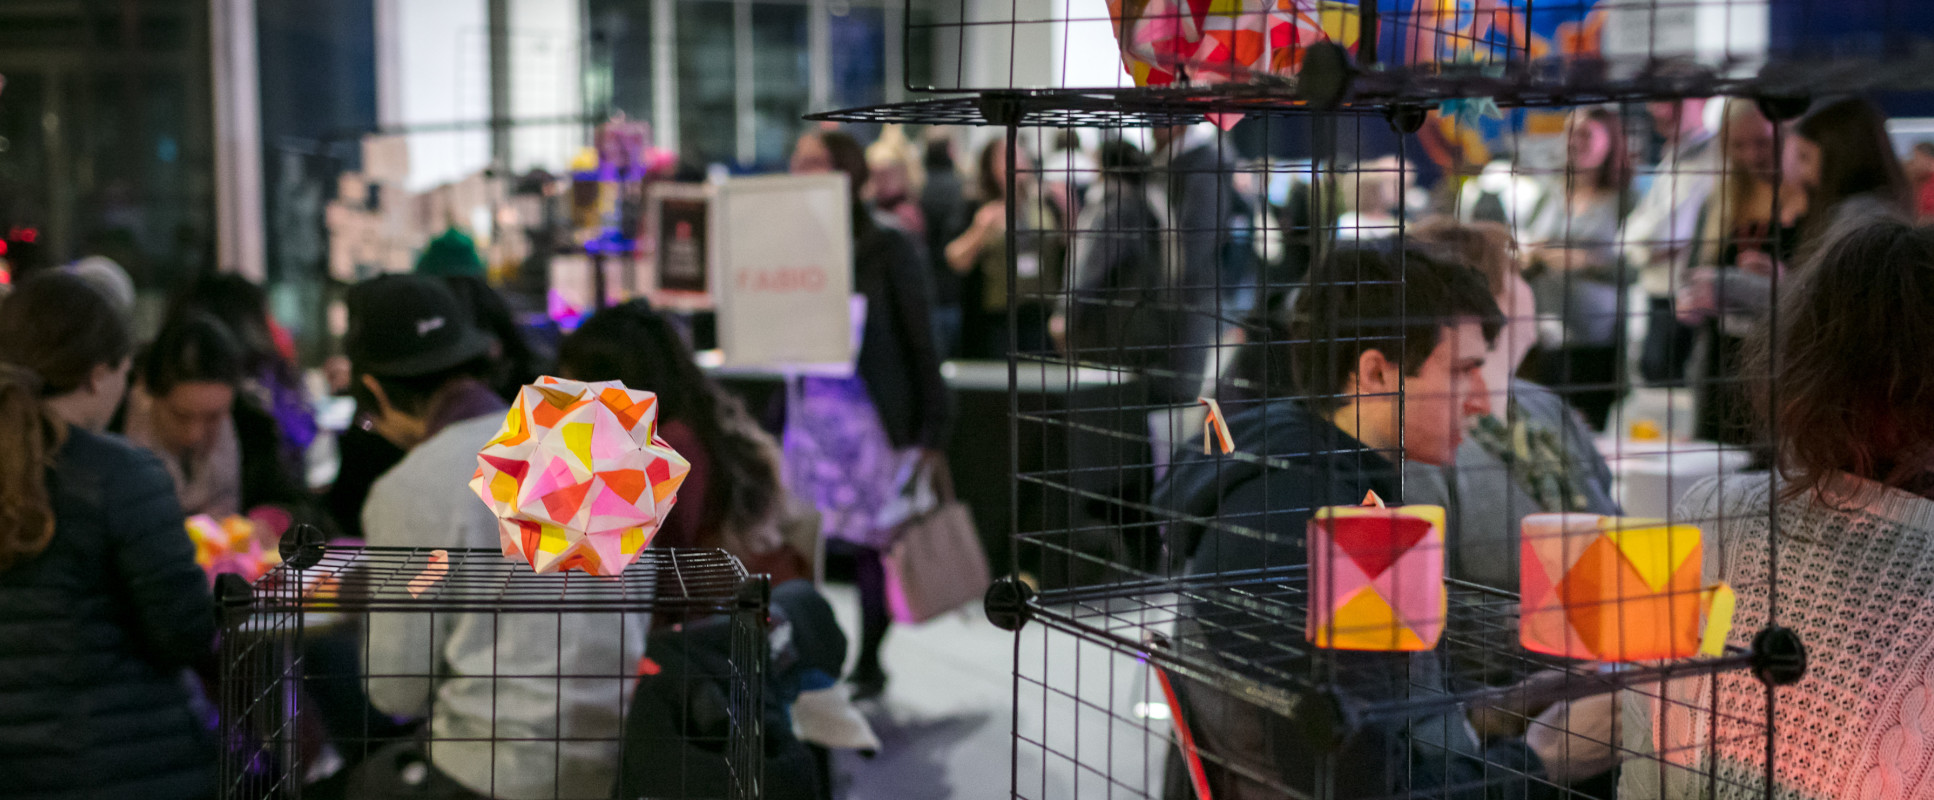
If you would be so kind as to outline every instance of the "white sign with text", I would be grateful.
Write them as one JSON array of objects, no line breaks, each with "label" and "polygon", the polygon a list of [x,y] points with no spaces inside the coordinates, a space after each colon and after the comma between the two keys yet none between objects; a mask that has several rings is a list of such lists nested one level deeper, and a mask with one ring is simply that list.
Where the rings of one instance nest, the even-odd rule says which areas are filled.
[{"label": "white sign with text", "polygon": [[713,208],[718,217],[710,227],[716,269],[711,277],[717,304],[718,338],[726,366],[760,367],[803,372],[851,374],[854,359],[851,212],[846,175],[835,174],[733,178],[719,187]]}]

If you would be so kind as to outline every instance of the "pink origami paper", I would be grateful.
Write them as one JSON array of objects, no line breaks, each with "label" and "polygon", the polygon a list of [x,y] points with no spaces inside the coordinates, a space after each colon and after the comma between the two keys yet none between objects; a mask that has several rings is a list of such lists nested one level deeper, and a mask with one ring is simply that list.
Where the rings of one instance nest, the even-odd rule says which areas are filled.
[{"label": "pink origami paper", "polygon": [[586,383],[546,377],[522,390],[500,433],[479,452],[479,466],[470,486],[499,518],[501,543],[506,557],[527,561],[537,573],[576,569],[602,576],[617,576],[639,556],[676,502],[676,492],[690,469],[689,462],[657,436],[655,394],[628,389],[618,382]]},{"label": "pink origami paper", "polygon": [[1307,639],[1318,646],[1346,650],[1415,651],[1433,649],[1443,632],[1448,604],[1444,578],[1444,509],[1440,506],[1412,505],[1386,509],[1372,492],[1364,505],[1320,508],[1308,524],[1310,579]]},{"label": "pink origami paper", "polygon": [[1359,10],[1356,4],[1334,0],[1108,0],[1125,67],[1138,86],[1164,86],[1187,80],[1195,86],[1246,80],[1257,73],[1291,77],[1301,69],[1304,52],[1316,42],[1333,41],[1353,52],[1358,42]]}]

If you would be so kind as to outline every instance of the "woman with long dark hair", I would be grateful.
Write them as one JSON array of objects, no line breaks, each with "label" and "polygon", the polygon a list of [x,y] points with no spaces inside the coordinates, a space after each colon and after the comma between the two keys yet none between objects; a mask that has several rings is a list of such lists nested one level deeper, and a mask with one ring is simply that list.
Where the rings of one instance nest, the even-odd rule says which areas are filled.
[{"label": "woman with long dark hair", "polygon": [[867,301],[854,377],[844,378],[809,376],[798,379],[790,392],[784,439],[785,473],[795,492],[814,503],[821,513],[829,554],[840,554],[854,561],[862,606],[861,648],[852,678],[857,696],[878,695],[887,680],[878,656],[890,623],[882,555],[893,525],[881,516],[923,460],[939,459],[951,422],[951,402],[933,343],[924,249],[908,235],[876,221],[858,194],[869,176],[863,149],[850,135],[836,131],[813,131],[800,138],[791,163],[795,175],[838,171],[848,174],[854,239],[853,286]]},{"label": "woman with long dark hair", "polygon": [[1775,451],[1775,471],[1709,478],[1688,491],[1673,518],[1706,531],[1705,585],[1723,582],[1738,592],[1729,645],[1744,647],[1769,623],[1772,584],[1770,548],[1777,544],[1778,592],[1778,621],[1806,643],[1807,680],[1781,691],[1781,729],[1805,734],[1775,736],[1773,787],[1763,786],[1768,754],[1764,723],[1768,691],[1747,671],[1669,683],[1661,699],[1647,691],[1628,696],[1628,715],[1648,709],[1657,720],[1626,719],[1625,732],[1659,740],[1645,743],[1678,768],[1627,762],[1619,797],[1810,798],[1854,796],[1934,797],[1934,776],[1918,743],[1934,723],[1934,711],[1924,702],[1934,640],[1934,507],[1934,231],[1884,215],[1836,222],[1795,270],[1778,301],[1777,326],[1750,337],[1744,357],[1757,424]]},{"label": "woman with long dark hair", "polygon": [[180,674],[185,668],[212,666],[215,627],[206,576],[196,564],[170,477],[156,457],[102,430],[115,412],[127,385],[131,345],[127,326],[108,301],[80,278],[56,273],[31,278],[0,303],[0,620],[0,696],[7,697],[0,735],[0,797],[213,798],[216,790],[214,742],[193,711]]},{"label": "woman with long dark hair", "polygon": [[771,574],[775,585],[804,575],[800,555],[786,547],[779,524],[786,497],[781,481],[778,446],[734,397],[700,371],[686,342],[667,320],[642,299],[599,311],[561,342],[559,370],[565,378],[587,381],[622,381],[627,387],[657,394],[659,433],[692,463],[677,504],[653,541],[661,546],[722,548],[739,557],[751,571]]},{"label": "woman with long dark hair", "polygon": [[[1739,220],[1730,226],[1715,222],[1705,228],[1714,266],[1693,271],[1681,308],[1681,318],[1704,323],[1708,381],[1696,385],[1698,436],[1741,445],[1755,441],[1747,434],[1749,419],[1739,361],[1744,338],[1759,331],[1775,301],[1774,277],[1805,256],[1809,242],[1817,242],[1839,218],[1911,213],[1911,190],[1886,133],[1886,117],[1870,101],[1849,97],[1815,108],[1794,124],[1780,155],[1778,192],[1769,176],[1754,180],[1751,170],[1771,168],[1757,161],[1744,171],[1729,166],[1722,190],[1727,207],[1710,210]],[[1728,126],[1753,126],[1757,113],[1744,110],[1747,102],[1734,100],[1728,109]]]}]

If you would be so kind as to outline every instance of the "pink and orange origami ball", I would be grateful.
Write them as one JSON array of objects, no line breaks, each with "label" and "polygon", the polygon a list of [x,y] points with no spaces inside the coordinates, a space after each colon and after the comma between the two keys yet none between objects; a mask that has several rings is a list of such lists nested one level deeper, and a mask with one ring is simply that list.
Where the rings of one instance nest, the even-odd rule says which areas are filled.
[{"label": "pink and orange origami ball", "polygon": [[522,390],[497,437],[482,449],[471,487],[500,520],[500,539],[505,556],[527,562],[538,573],[575,569],[602,576],[617,576],[640,555],[676,502],[679,488],[691,466],[657,434],[657,401],[654,393],[629,389],[616,382],[586,383],[546,377]]}]

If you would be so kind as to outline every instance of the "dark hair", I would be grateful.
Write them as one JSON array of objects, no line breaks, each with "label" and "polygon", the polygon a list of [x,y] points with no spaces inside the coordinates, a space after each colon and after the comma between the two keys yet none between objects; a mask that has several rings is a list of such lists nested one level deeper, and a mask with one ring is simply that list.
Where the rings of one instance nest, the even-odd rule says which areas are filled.
[{"label": "dark hair", "polygon": [[1605,160],[1589,175],[1594,187],[1601,190],[1625,191],[1633,181],[1634,169],[1632,154],[1628,146],[1622,118],[1613,110],[1603,107],[1591,107],[1580,111],[1581,122],[1598,125],[1606,131],[1609,146]]},{"label": "dark hair", "polygon": [[0,303],[0,570],[44,550],[54,534],[54,513],[46,484],[46,472],[65,432],[58,420],[44,412],[44,400],[73,392],[87,384],[98,366],[118,366],[128,355],[131,348],[127,324],[108,299],[81,278],[59,273],[44,273],[22,283]]},{"label": "dark hair", "polygon": [[923,165],[929,172],[946,170],[951,172],[955,167],[952,139],[948,134],[929,132],[925,139],[923,153]]},{"label": "dark hair", "polygon": [[1116,138],[1110,138],[1101,144],[1098,150],[1097,163],[1101,170],[1110,176],[1124,178],[1139,183],[1145,179],[1151,163],[1147,156],[1136,146],[1124,140]]},{"label": "dark hair", "polygon": [[184,383],[209,382],[239,387],[247,375],[243,348],[228,328],[211,314],[195,311],[176,317],[164,326],[144,355],[140,371],[141,383],[149,394],[160,398]]},{"label": "dark hair", "polygon": [[983,146],[976,164],[976,188],[981,202],[990,202],[1006,199],[1006,176],[995,169],[993,161],[996,153],[1004,154],[1007,140],[1004,136],[993,139]]},{"label": "dark hair", "polygon": [[1871,195],[1899,211],[1913,208],[1911,189],[1886,131],[1886,115],[1869,101],[1856,97],[1834,101],[1811,111],[1799,120],[1794,131],[1820,148],[1820,181],[1815,193],[1808,199],[1808,226],[1823,234],[1833,211],[1841,202],[1858,195]]},{"label": "dark hair", "polygon": [[1365,245],[1340,248],[1313,268],[1292,309],[1286,336],[1287,358],[1271,359],[1288,365],[1297,391],[1312,408],[1323,414],[1343,406],[1350,376],[1356,372],[1361,353],[1375,349],[1400,365],[1405,375],[1416,375],[1439,343],[1442,328],[1464,319],[1479,320],[1487,343],[1492,342],[1505,322],[1482,276],[1472,268],[1438,258],[1416,247]]},{"label": "dark hair", "polygon": [[228,273],[209,273],[199,277],[175,300],[168,315],[170,319],[197,313],[211,316],[225,327],[241,350],[243,370],[251,375],[259,375],[264,369],[290,372],[275,341],[270,323],[266,295],[260,286],[239,275]]},{"label": "dark hair", "polygon": [[[490,356],[484,356],[438,372],[406,377],[372,375],[381,388],[390,406],[407,415],[414,417],[425,417],[430,413],[432,401],[451,382],[463,379],[485,380],[490,376],[495,365]],[[352,381],[351,392],[361,409],[372,411],[378,408],[375,398],[363,384],[362,377],[367,374],[359,372]]]},{"label": "dark hair", "polygon": [[660,423],[677,421],[689,426],[708,449],[714,469],[711,479],[713,502],[703,513],[701,532],[719,532],[727,549],[744,548],[750,544],[731,538],[752,531],[778,509],[782,497],[776,447],[745,410],[742,404],[698,369],[689,346],[668,321],[641,299],[597,312],[561,343],[559,371],[577,381],[622,381],[628,388],[651,391],[658,396]]},{"label": "dark hair", "polygon": [[489,381],[493,389],[508,400],[513,399],[522,386],[534,382],[545,369],[536,353],[523,335],[502,296],[481,277],[466,275],[449,275],[441,278],[469,311],[477,327],[496,338],[499,348],[499,357],[491,366]]},{"label": "dark hair", "polygon": [[848,174],[850,191],[853,199],[857,202],[870,177],[870,168],[867,164],[864,147],[850,134],[843,131],[814,130],[805,134],[817,139],[827,150],[833,169]]},{"label": "dark hair", "polygon": [[1502,297],[1511,286],[1510,279],[1517,270],[1516,259],[1511,255],[1515,246],[1509,229],[1503,224],[1490,221],[1460,222],[1449,216],[1436,216],[1422,221],[1406,235],[1409,242],[1435,253],[1446,259],[1473,268],[1481,274],[1494,297]]},{"label": "dark hair", "polygon": [[1914,152],[1929,156],[1934,157],[1934,141],[1927,140],[1923,140],[1915,143],[1912,148]]},{"label": "dark hair", "polygon": [[1835,472],[1845,472],[1890,486],[1926,488],[1934,445],[1934,231],[1885,215],[1866,219],[1850,218],[1830,228],[1820,247],[1812,251],[1778,301],[1777,327],[1747,340],[1744,369],[1760,384],[1750,397],[1762,423],[1777,419],[1771,435],[1783,479],[1782,499],[1792,499],[1824,488]]}]

